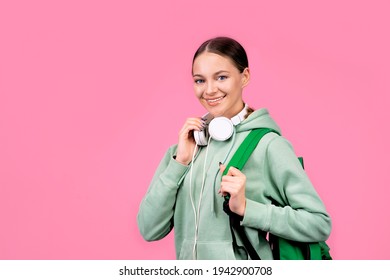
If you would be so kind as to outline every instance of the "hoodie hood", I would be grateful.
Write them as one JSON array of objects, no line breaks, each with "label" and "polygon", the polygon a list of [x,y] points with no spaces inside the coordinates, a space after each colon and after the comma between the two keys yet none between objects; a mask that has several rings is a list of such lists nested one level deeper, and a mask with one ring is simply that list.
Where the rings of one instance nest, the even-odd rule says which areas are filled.
[{"label": "hoodie hood", "polygon": [[246,131],[248,131],[259,128],[269,128],[275,130],[281,134],[281,131],[279,127],[272,118],[271,118],[267,109],[263,108],[255,111],[249,115],[250,116],[243,121],[243,122],[236,126],[236,132],[238,133]]}]

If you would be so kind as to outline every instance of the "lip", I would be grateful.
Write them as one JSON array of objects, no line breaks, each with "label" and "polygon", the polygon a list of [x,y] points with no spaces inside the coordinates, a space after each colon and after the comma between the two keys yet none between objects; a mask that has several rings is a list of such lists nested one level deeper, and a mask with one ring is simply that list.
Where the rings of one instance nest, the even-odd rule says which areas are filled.
[{"label": "lip", "polygon": [[221,103],[226,96],[225,94],[224,96],[222,96],[214,98],[203,98],[207,103],[207,104],[211,106],[215,106]]}]

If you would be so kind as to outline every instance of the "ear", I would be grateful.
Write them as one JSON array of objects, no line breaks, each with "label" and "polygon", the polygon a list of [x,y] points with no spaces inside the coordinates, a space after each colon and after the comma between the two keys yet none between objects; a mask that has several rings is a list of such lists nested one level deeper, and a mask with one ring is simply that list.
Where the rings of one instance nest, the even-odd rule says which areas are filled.
[{"label": "ear", "polygon": [[245,68],[241,74],[242,76],[242,88],[243,88],[249,83],[250,79],[250,73],[249,68]]}]

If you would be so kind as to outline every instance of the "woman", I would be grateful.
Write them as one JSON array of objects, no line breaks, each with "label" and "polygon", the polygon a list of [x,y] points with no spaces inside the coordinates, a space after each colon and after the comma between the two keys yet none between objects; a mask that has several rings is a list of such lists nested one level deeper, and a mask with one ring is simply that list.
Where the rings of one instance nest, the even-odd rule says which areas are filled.
[{"label": "woman", "polygon": [[[178,259],[249,259],[247,252],[234,248],[228,218],[222,207],[225,195],[230,194],[229,206],[231,211],[242,217],[241,225],[245,227],[251,242],[261,259],[273,259],[272,252],[264,233],[268,232],[285,238],[302,242],[326,241],[331,231],[331,220],[323,204],[297,158],[290,143],[276,133],[269,133],[263,137],[241,172],[232,166],[225,176],[221,176],[227,163],[244,139],[253,128],[265,127],[281,132],[265,108],[255,111],[247,106],[243,100],[242,93],[250,78],[247,55],[243,47],[235,40],[225,37],[217,37],[204,42],[194,55],[192,69],[195,95],[208,113],[203,118],[193,117],[187,119],[179,133],[178,144],[170,147],[161,162],[141,203],[138,215],[138,224],[142,236],[149,241],[163,239],[174,227],[175,235],[176,255]],[[273,201],[290,205],[283,207],[276,206]],[[242,241],[238,238],[237,243],[242,245]]]}]

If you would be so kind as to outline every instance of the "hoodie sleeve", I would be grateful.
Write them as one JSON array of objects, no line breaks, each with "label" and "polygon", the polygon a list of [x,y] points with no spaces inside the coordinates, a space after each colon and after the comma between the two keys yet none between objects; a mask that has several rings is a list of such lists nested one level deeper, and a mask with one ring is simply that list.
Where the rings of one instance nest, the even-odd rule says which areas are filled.
[{"label": "hoodie sleeve", "polygon": [[255,201],[247,199],[247,202],[243,225],[258,228],[262,230],[267,231],[287,239],[303,242],[310,242],[325,241],[329,237],[331,229],[331,220],[326,210],[324,205],[300,163],[289,142],[282,137],[278,136],[269,141],[265,154],[265,161],[264,172],[261,173],[264,177],[267,183],[266,188],[270,190],[269,195],[274,202],[280,206],[259,203]]},{"label": "hoodie sleeve", "polygon": [[173,157],[174,156],[175,146],[170,148],[161,161],[153,177],[148,190],[140,205],[137,220],[139,229],[144,239],[148,241],[152,241],[161,239],[167,235],[173,228],[173,217],[176,199],[176,195],[180,184],[180,180],[187,170],[188,166],[183,165],[175,160]]}]

